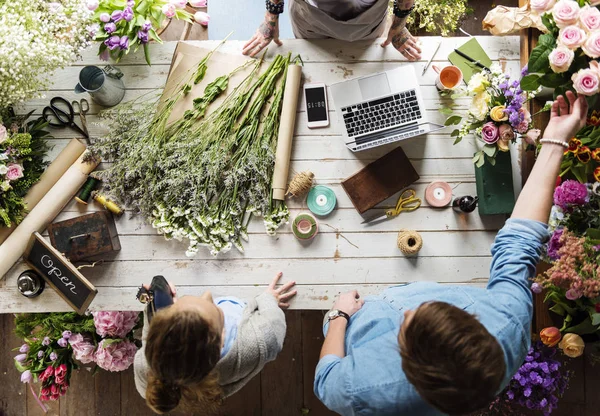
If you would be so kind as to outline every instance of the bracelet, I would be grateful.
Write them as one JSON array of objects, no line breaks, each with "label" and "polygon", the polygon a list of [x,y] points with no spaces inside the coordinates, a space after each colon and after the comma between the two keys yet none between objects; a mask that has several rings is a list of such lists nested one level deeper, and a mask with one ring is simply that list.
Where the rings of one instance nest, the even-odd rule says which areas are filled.
[{"label": "bracelet", "polygon": [[412,12],[415,7],[414,3],[413,6],[408,9],[399,9],[397,2],[397,0],[395,0],[394,3],[393,9],[393,13],[396,17],[401,18],[406,18]]},{"label": "bracelet", "polygon": [[545,144],[543,143],[554,144],[559,145],[565,148],[565,149],[569,149],[569,144],[566,142],[558,140],[552,139],[548,139],[544,138],[539,141],[540,143]]},{"label": "bracelet", "polygon": [[265,2],[267,11],[272,14],[274,14],[278,15],[284,12],[284,2],[282,1],[279,3],[274,3],[270,0],[266,0]]}]

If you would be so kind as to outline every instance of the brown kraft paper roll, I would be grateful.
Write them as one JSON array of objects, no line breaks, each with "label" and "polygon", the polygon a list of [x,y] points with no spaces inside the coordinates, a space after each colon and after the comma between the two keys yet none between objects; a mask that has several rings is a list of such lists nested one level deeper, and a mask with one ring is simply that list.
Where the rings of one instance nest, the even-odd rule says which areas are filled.
[{"label": "brown kraft paper roll", "polygon": [[34,232],[42,232],[47,226],[61,211],[73,197],[86,180],[88,176],[96,167],[100,163],[97,161],[87,163],[83,161],[85,154],[84,152],[75,162],[46,194],[24,220],[17,226],[15,230],[0,247],[0,277],[4,276],[18,260],[24,252],[31,237]]},{"label": "brown kraft paper roll", "polygon": [[272,187],[273,191],[273,199],[278,200],[284,200],[287,187],[287,183],[295,124],[297,106],[302,74],[302,66],[295,64],[291,64],[288,68],[283,101],[276,153]]},{"label": "brown kraft paper roll", "polygon": [[[34,185],[27,193],[24,199],[27,208],[30,212],[35,207],[44,196],[56,183],[75,161],[82,155],[86,148],[86,146],[76,139],[72,139],[69,143],[60,153],[56,158],[47,168],[42,175],[39,182]],[[1,245],[16,228],[15,223],[9,228],[0,228],[0,243]]]}]

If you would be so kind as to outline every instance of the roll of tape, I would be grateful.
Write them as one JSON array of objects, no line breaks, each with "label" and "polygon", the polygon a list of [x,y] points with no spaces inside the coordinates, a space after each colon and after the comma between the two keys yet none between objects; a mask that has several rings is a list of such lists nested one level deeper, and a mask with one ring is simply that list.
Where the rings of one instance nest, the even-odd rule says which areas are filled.
[{"label": "roll of tape", "polygon": [[433,207],[442,207],[446,206],[451,202],[452,198],[452,190],[449,184],[445,182],[440,181],[436,182],[433,182],[426,188],[425,193],[425,198],[429,205]]},{"label": "roll of tape", "polygon": [[310,189],[307,198],[307,204],[310,211],[314,214],[320,216],[325,216],[330,214],[336,206],[336,197],[334,192],[329,187],[318,185]]},{"label": "roll of tape", "polygon": [[292,231],[295,237],[300,240],[310,240],[315,237],[318,231],[318,224],[316,218],[309,214],[305,213],[297,215],[292,224]]}]

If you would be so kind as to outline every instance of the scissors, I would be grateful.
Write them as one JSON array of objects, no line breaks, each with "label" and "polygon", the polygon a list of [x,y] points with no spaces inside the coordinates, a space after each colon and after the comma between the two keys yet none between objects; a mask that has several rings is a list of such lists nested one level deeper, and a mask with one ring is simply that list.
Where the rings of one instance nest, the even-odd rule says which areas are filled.
[{"label": "scissors", "polygon": [[[89,138],[86,127],[84,126],[85,131],[79,127],[74,121],[74,115],[75,115],[73,107],[67,100],[61,97],[55,97],[50,100],[50,105],[44,108],[42,112],[42,117],[50,126],[59,127],[67,127],[71,128],[85,137]],[[83,109],[83,105],[79,105],[80,115]],[[83,110],[84,117],[87,110]],[[87,108],[89,111],[89,103]]]},{"label": "scissors", "polygon": [[88,113],[90,108],[87,100],[84,98],[79,101],[73,100],[71,104],[75,112],[75,114],[79,115],[83,131],[86,138],[89,142],[89,132],[87,126],[86,114]]},{"label": "scissors", "polygon": [[416,197],[416,193],[414,189],[405,189],[400,196],[397,202],[395,209],[389,209],[382,215],[368,219],[362,222],[362,224],[387,219],[394,217],[398,215],[404,211],[413,211],[420,207],[421,203],[421,199]]}]

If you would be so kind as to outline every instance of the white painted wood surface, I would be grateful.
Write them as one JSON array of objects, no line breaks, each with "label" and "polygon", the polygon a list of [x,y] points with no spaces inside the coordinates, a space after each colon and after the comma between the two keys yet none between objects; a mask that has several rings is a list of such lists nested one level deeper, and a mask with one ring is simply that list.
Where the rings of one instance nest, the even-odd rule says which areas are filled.
[{"label": "white painted wood surface", "polygon": [[[185,243],[166,241],[140,218],[127,214],[116,221],[123,249],[94,267],[80,270],[100,290],[90,309],[116,310],[142,309],[135,299],[136,287],[161,273],[178,286],[180,294],[199,294],[208,288],[216,295],[234,295],[247,298],[261,292],[277,271],[283,270],[285,280],[296,280],[299,293],[291,307],[298,309],[328,309],[338,293],[356,288],[363,294],[377,293],[387,286],[415,281],[483,285],[489,276],[490,247],[497,231],[506,219],[502,216],[480,217],[477,212],[467,215],[456,214],[449,208],[437,209],[424,205],[418,210],[375,225],[365,225],[340,185],[341,181],[394,148],[395,144],[360,153],[352,153],[346,148],[340,135],[335,112],[330,112],[331,124],[327,129],[307,129],[303,98],[299,104],[291,167],[293,171],[311,170],[316,174],[317,182],[332,187],[338,199],[337,211],[320,222],[320,233],[309,245],[296,241],[287,225],[274,237],[266,236],[261,220],[253,220],[249,228],[250,240],[243,255],[234,250],[215,259],[205,250],[192,260],[185,257]],[[393,68],[399,65],[413,65],[419,75],[440,39],[443,43],[434,60],[439,65],[447,64],[446,57],[455,48],[465,42],[467,38],[447,38],[423,37],[423,62],[409,63],[393,48],[380,48],[380,42],[359,42],[350,44],[334,40],[287,40],[282,47],[271,46],[268,54],[293,52],[301,54],[305,64],[303,72],[306,81],[330,83]],[[455,147],[447,129],[427,136],[413,139],[400,143],[422,178],[414,185],[419,196],[423,198],[425,186],[433,180],[446,180],[454,189],[454,195],[475,194],[475,178],[471,158],[475,148],[475,140],[465,140]],[[164,85],[176,43],[151,46],[153,66],[146,66],[142,54],[128,56],[120,64],[128,90],[125,99],[132,99]],[[38,298],[31,300],[19,295],[15,279],[27,266],[19,262],[0,284],[0,312],[68,311],[69,307],[50,288]],[[22,112],[34,110],[39,114],[52,96],[59,95],[71,100],[79,97],[72,92],[82,65],[102,64],[91,50],[84,54],[84,61],[56,73],[51,90],[45,92],[46,98],[29,101],[21,108]],[[493,60],[506,59],[508,71],[517,76],[519,72],[519,37],[479,37],[479,41]],[[434,86],[435,75],[431,68],[420,80],[425,98],[427,113],[431,121],[441,123],[446,118],[438,111],[443,102]],[[396,246],[397,231],[403,228],[417,229],[423,235],[424,246],[417,258],[405,258]],[[67,219],[102,208],[92,203],[85,208],[73,202],[66,207],[57,220]],[[55,129],[51,157],[55,156],[75,134],[72,130]],[[97,115],[101,108],[92,102],[87,124],[92,136],[101,135],[104,129]],[[228,42],[219,50],[234,54],[240,53],[242,42]],[[307,210],[305,202],[289,200],[292,216]],[[379,205],[388,208],[396,203],[397,195]],[[459,101],[455,107],[465,109],[466,101]],[[216,41],[204,41],[202,45],[215,46]]]}]

